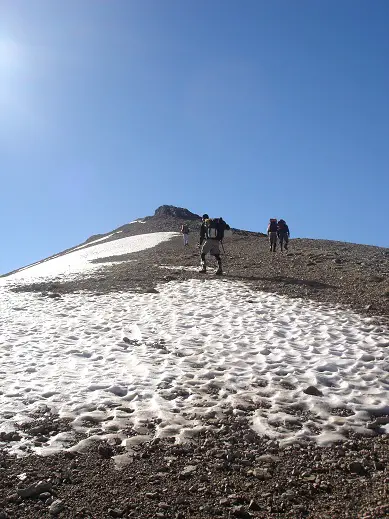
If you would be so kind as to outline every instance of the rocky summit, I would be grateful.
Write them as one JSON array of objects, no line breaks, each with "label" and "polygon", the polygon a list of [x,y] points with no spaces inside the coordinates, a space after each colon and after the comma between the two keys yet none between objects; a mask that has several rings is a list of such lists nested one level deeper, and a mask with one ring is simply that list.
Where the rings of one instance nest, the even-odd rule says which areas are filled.
[{"label": "rocky summit", "polygon": [[170,205],[162,205],[155,210],[154,217],[164,217],[168,216],[180,219],[189,220],[201,220],[201,216],[193,213],[188,210],[189,209],[175,207]]},{"label": "rocky summit", "polygon": [[[302,393],[311,407],[303,408],[290,395],[297,388],[284,378],[294,366],[329,345],[340,366],[318,364],[318,379],[331,381],[347,370],[350,402],[362,395],[374,403],[378,397],[369,383],[376,374],[378,362],[388,371],[384,355],[388,343],[383,342],[380,357],[357,355],[354,363],[346,368],[336,332],[310,343],[303,328],[298,359],[287,346],[295,340],[294,334],[283,334],[282,325],[286,315],[276,315],[279,323],[267,349],[255,350],[255,355],[266,357],[268,370],[261,378],[252,375],[258,357],[249,357],[249,367],[236,376],[248,347],[241,323],[262,324],[255,329],[255,342],[269,333],[270,306],[254,306],[257,295],[265,293],[285,295],[283,308],[313,306],[330,322],[339,316],[340,329],[349,339],[353,351],[361,337],[347,326],[347,317],[364,316],[365,329],[358,330],[370,341],[369,326],[387,335],[389,312],[389,249],[334,241],[297,238],[291,238],[288,253],[270,252],[267,236],[262,233],[236,229],[227,214],[223,216],[233,229],[232,235],[225,238],[222,256],[224,276],[216,281],[211,271],[205,276],[198,272],[200,216],[186,209],[163,204],[152,216],[142,217],[109,232],[92,236],[85,242],[51,257],[62,260],[67,269],[72,253],[86,256],[97,247],[115,252],[126,239],[157,233],[176,233],[146,249],[93,257],[90,262],[96,267],[75,278],[65,275],[10,284],[12,315],[19,334],[13,342],[8,341],[9,327],[2,337],[5,363],[15,354],[13,387],[3,388],[1,382],[8,375],[6,366],[0,372],[0,396],[18,399],[20,407],[10,405],[2,411],[6,420],[15,420],[14,429],[0,429],[0,519],[38,519],[49,517],[72,519],[106,519],[111,517],[178,519],[238,518],[277,519],[380,519],[389,518],[389,456],[388,413],[367,416],[368,424],[362,431],[346,427],[355,411],[339,404],[341,386],[333,387],[336,397],[330,406],[325,396],[328,386],[305,384]],[[192,283],[199,287],[200,297],[185,314],[179,346],[172,347],[171,335],[143,345],[136,336],[125,335],[123,321],[137,312],[150,318],[153,329],[158,329],[157,313],[163,305],[162,292],[172,286],[186,287]],[[24,307],[14,302],[12,298],[34,303],[47,319],[56,315],[63,325],[55,328],[55,342],[66,341],[73,381],[79,379],[84,392],[93,396],[89,406],[72,429],[70,414],[61,413],[62,402],[52,405],[59,392],[56,382],[65,376],[59,371],[57,351],[51,353],[47,342],[49,323],[38,324]],[[155,409],[160,409],[159,400],[181,424],[187,441],[156,433],[169,430],[166,414],[149,414],[137,430],[131,418],[144,409],[149,385],[142,395],[129,392],[126,376],[135,366],[140,383],[154,382],[153,373],[141,368],[147,350],[153,358],[161,359],[158,367],[163,373],[152,401]],[[234,293],[241,290],[246,315],[237,313],[233,322],[216,322],[210,310],[214,293]],[[272,431],[287,429],[297,441],[282,444],[275,435],[254,433],[252,418],[269,412]],[[18,373],[28,348],[36,348],[36,339],[23,343],[27,329],[45,338],[27,372]],[[324,445],[298,435],[303,428],[310,428],[312,438],[342,429],[345,437]],[[43,394],[44,401],[37,406],[31,382],[39,372],[53,384]],[[89,301],[91,313],[84,313],[86,323],[81,336],[70,330],[79,313],[76,300]],[[223,349],[233,340],[240,360],[223,376],[221,363],[232,353]],[[117,382],[94,380],[88,386],[85,381],[104,360],[104,379],[113,368]],[[108,321],[103,327],[96,317],[97,309],[108,296],[121,301],[116,308],[104,307]],[[209,354],[210,358],[205,382],[200,389],[207,399],[198,404],[193,391]],[[228,389],[228,377],[235,378],[240,391],[247,392],[246,384],[255,388],[250,403]],[[206,327],[214,322],[217,337],[206,353]],[[186,364],[193,369],[185,387],[175,384]],[[55,441],[62,441],[67,447],[51,455],[39,456],[35,453],[55,447]],[[189,225],[189,246],[184,246],[180,230],[182,222]],[[272,412],[272,400],[278,398],[289,413]],[[197,319],[194,332],[187,327],[194,314]],[[137,307],[136,298],[148,300],[147,307]],[[125,358],[125,373],[118,374],[119,362]],[[286,365],[280,359],[282,347],[288,352]],[[276,392],[268,382],[271,376],[279,383]],[[21,407],[29,412],[28,420],[21,418]],[[115,325],[121,331],[119,339],[112,335]],[[20,396],[23,384],[28,384],[25,398]],[[12,447],[20,444],[19,455],[13,454]],[[194,335],[193,345],[187,342],[191,331]],[[106,389],[105,398],[93,397]],[[192,353],[195,346],[201,351],[197,357]],[[72,368],[79,361],[84,370]],[[76,398],[73,403],[76,410],[81,406]],[[191,430],[188,424],[197,420],[197,425]],[[332,369],[327,379],[322,372]],[[211,278],[214,289],[206,285]]]}]

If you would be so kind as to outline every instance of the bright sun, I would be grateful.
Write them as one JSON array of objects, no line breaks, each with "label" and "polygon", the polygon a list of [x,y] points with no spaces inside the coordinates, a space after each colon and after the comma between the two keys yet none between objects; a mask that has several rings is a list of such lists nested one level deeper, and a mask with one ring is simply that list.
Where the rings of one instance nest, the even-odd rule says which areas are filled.
[{"label": "bright sun", "polygon": [[0,39],[0,66],[2,70],[14,67],[17,65],[20,60],[20,54],[18,46],[14,41],[10,40]]}]

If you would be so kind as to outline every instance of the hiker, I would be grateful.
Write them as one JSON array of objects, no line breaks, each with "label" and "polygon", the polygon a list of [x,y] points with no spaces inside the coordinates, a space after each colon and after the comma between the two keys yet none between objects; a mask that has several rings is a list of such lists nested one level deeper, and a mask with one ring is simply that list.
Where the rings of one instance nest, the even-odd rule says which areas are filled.
[{"label": "hiker", "polygon": [[181,233],[183,234],[183,238],[184,246],[190,245],[189,244],[188,238],[189,232],[189,228],[188,224],[182,224],[181,229]]},{"label": "hiker", "polygon": [[210,219],[208,214],[204,214],[202,217],[202,223],[200,229],[200,239],[201,261],[201,266],[200,273],[206,273],[206,253],[214,256],[218,263],[218,267],[215,273],[217,275],[223,275],[220,253],[220,248],[219,244],[222,242],[224,235],[224,231],[230,229],[229,225],[221,218]]},{"label": "hiker", "polygon": [[277,219],[271,218],[270,218],[267,230],[267,232],[269,239],[270,247],[270,251],[275,252],[276,252],[277,238],[277,232],[278,228],[277,223]]},{"label": "hiker", "polygon": [[277,229],[277,233],[280,245],[281,251],[282,253],[283,249],[283,244],[285,243],[284,247],[286,252],[288,249],[288,243],[290,235],[290,233],[289,228],[284,219],[280,219],[278,222]]}]

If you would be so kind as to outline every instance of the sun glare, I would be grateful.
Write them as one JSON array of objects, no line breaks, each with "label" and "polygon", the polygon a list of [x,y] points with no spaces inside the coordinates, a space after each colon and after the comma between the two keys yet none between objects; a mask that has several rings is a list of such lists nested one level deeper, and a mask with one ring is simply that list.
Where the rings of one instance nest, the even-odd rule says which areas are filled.
[{"label": "sun glare", "polygon": [[5,40],[0,39],[0,68],[6,68],[15,67],[19,62],[20,53],[19,52],[18,46],[14,41],[10,40]]}]

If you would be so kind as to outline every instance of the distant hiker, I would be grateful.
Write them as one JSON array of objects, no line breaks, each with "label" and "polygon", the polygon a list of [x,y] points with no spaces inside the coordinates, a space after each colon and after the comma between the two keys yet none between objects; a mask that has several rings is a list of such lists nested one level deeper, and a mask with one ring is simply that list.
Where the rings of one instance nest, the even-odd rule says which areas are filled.
[{"label": "distant hiker", "polygon": [[278,230],[277,219],[271,218],[268,225],[267,232],[269,239],[270,247],[270,251],[274,252],[276,251],[277,239],[277,232]]},{"label": "distant hiker", "polygon": [[189,230],[189,226],[186,224],[182,224],[181,229],[181,233],[183,234],[183,238],[184,246],[190,245],[189,244],[188,240]]},{"label": "distant hiker", "polygon": [[210,219],[207,213],[202,216],[202,223],[200,229],[200,231],[201,266],[200,273],[206,273],[206,253],[214,256],[218,263],[218,267],[215,273],[217,275],[223,275],[220,253],[220,249],[219,245],[222,241],[224,236],[224,231],[230,229],[229,225],[221,218]]},{"label": "distant hiker", "polygon": [[290,235],[289,227],[283,219],[278,220],[277,233],[279,240],[280,244],[281,252],[283,251],[283,244],[285,243],[284,247],[286,251],[287,249],[288,251],[288,243]]}]

